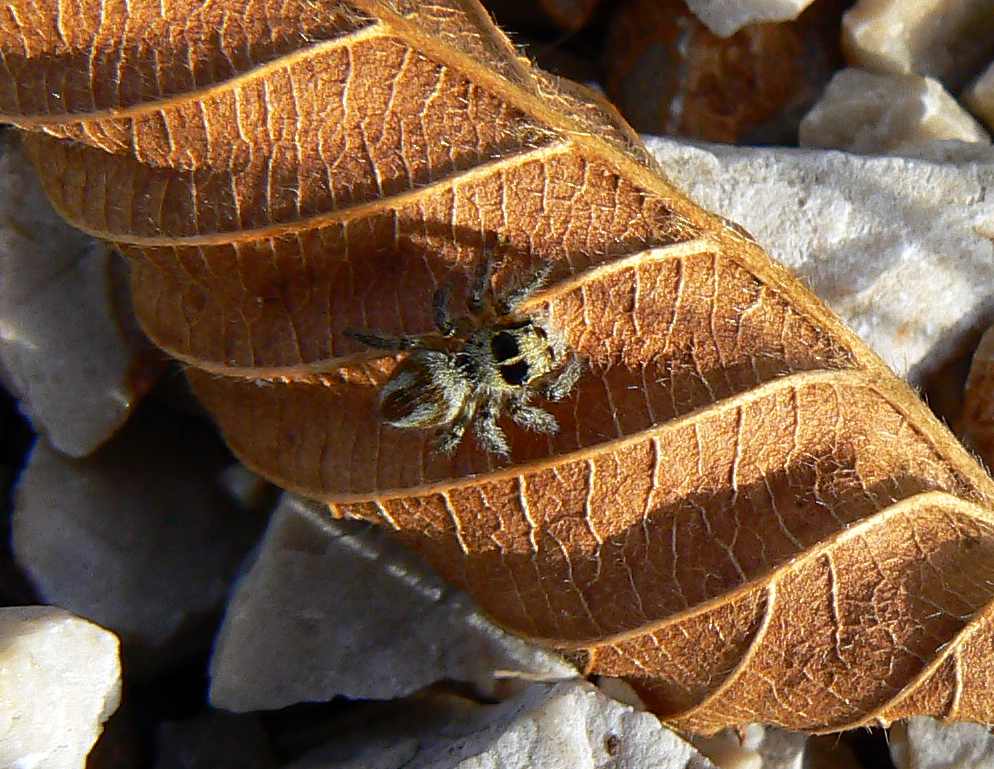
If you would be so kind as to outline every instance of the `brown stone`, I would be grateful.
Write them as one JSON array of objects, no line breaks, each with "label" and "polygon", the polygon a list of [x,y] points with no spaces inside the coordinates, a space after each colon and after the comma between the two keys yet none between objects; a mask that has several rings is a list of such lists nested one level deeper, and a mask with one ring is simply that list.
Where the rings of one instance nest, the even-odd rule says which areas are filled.
[{"label": "brown stone", "polygon": [[494,14],[498,22],[510,29],[526,33],[549,27],[570,31],[578,30],[588,23],[602,0],[486,0],[485,5],[490,12]]},{"label": "brown stone", "polygon": [[605,54],[607,88],[609,96],[638,131],[733,143],[794,143],[799,122],[841,62],[837,39],[841,7],[835,0],[817,3],[793,22],[753,24],[724,39],[714,34],[688,10],[682,0],[636,0],[624,6],[614,17]]}]

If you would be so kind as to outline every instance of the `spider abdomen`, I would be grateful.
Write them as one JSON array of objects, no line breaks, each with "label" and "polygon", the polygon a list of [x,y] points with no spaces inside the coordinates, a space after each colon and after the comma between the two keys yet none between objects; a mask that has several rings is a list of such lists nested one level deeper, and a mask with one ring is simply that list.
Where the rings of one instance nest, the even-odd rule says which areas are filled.
[{"label": "spider abdomen", "polygon": [[446,424],[454,420],[471,389],[469,382],[450,354],[438,351],[422,350],[413,353],[399,364],[391,377],[381,390],[379,404],[382,420],[393,426],[403,428],[427,428]]}]

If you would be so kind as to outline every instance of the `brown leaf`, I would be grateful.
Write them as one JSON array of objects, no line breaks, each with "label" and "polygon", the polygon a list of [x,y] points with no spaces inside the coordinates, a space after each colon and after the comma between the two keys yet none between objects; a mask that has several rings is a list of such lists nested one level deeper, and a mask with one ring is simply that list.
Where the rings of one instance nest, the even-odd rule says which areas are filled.
[{"label": "brown leaf", "polygon": [[994,327],[987,329],[982,336],[973,354],[966,382],[957,404],[962,406],[962,412],[956,420],[957,432],[964,443],[976,452],[988,468],[994,465],[994,386]]},{"label": "brown leaf", "polygon": [[[833,730],[920,714],[986,721],[992,716],[994,555],[991,481],[909,390],[798,282],[771,261],[741,229],[697,208],[665,180],[624,122],[596,96],[530,68],[472,0],[312,3],[150,3],[65,5],[54,0],[16,0],[2,19],[0,109],[27,130],[25,142],[57,207],[77,226],[113,242],[133,261],[135,303],[148,335],[180,360],[235,451],[252,467],[282,485],[328,502],[334,515],[372,519],[394,528],[507,628],[573,654],[589,672],[626,677],[664,719],[683,729],[705,732],[757,720],[808,730]],[[461,302],[486,246],[499,240],[506,255],[494,282],[506,287],[544,263],[553,265],[553,281],[529,303],[588,364],[574,395],[552,408],[562,428],[552,439],[508,427],[513,460],[503,465],[465,439],[452,458],[432,453],[426,432],[386,427],[375,414],[376,392],[398,361],[373,354],[343,335],[349,326],[400,334],[430,331],[434,287],[451,281]]]}]

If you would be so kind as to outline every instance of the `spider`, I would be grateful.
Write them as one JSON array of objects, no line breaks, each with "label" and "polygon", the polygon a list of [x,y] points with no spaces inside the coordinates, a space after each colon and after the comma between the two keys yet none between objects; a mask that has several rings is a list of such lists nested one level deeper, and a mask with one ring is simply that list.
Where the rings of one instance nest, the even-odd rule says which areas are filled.
[{"label": "spider", "polygon": [[509,458],[508,440],[496,420],[505,411],[517,425],[537,433],[554,434],[560,429],[554,415],[529,403],[536,394],[556,402],[571,393],[583,369],[579,360],[550,338],[548,332],[531,317],[518,312],[522,303],[545,283],[551,270],[548,266],[536,272],[524,285],[496,297],[491,286],[493,255],[488,251],[468,297],[469,316],[453,319],[449,308],[450,288],[442,285],[433,296],[434,322],[438,332],[416,336],[386,336],[374,331],[347,330],[346,334],[369,347],[397,351],[410,351],[379,392],[380,417],[388,424],[400,428],[439,428],[433,447],[444,455],[453,453],[471,423],[479,445],[485,452]]}]

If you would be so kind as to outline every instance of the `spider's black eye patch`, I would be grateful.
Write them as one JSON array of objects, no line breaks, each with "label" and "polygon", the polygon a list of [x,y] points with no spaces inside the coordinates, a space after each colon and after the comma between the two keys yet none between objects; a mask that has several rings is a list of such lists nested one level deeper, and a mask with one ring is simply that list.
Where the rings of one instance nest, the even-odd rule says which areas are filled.
[{"label": "spider's black eye patch", "polygon": [[519,361],[519,362],[502,366],[499,367],[500,374],[506,383],[510,385],[522,385],[527,379],[529,372],[529,364],[525,361]]},{"label": "spider's black eye patch", "polygon": [[491,339],[491,347],[494,357],[498,363],[502,362],[519,355],[520,351],[518,343],[514,335],[504,331],[501,331],[493,335]]}]

